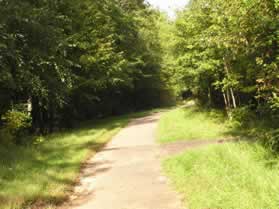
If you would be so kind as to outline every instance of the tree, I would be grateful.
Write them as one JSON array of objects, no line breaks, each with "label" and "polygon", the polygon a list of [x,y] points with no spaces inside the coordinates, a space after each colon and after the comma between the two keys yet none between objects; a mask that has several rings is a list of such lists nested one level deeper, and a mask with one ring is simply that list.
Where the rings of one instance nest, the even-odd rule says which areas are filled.
[{"label": "tree", "polygon": [[278,7],[276,1],[261,1],[257,0],[247,1],[242,1],[234,0],[229,2],[217,0],[194,0],[187,9],[182,12],[176,22],[176,29],[177,43],[175,47],[177,53],[176,57],[179,68],[178,73],[185,83],[185,88],[191,89],[200,100],[211,105],[219,106],[225,105],[227,109],[234,108],[238,106],[251,104],[259,108],[260,106],[269,104],[272,99],[274,94],[278,95],[276,74],[278,74],[278,60],[276,60],[278,44],[278,35],[276,35],[278,30]]},{"label": "tree", "polygon": [[32,125],[34,131],[42,133],[51,132],[55,127],[68,126],[75,120],[83,120],[117,114],[134,110],[147,108],[161,105],[161,95],[165,85],[161,77],[161,49],[157,25],[158,11],[151,9],[143,0],[127,1],[106,0],[102,2],[88,0],[82,1],[73,0],[65,1],[38,1],[24,0],[19,2],[15,0],[2,0],[0,4],[0,50],[1,54],[0,59],[0,95],[1,99],[0,116],[10,109],[16,109],[18,104],[22,104],[28,101],[32,103]]}]

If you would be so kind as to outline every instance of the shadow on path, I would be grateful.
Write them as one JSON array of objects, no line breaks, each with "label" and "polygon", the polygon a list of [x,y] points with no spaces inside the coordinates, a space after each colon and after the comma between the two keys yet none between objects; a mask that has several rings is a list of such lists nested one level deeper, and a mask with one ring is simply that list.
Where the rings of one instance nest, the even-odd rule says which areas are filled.
[{"label": "shadow on path", "polygon": [[188,150],[191,150],[196,148],[205,147],[211,145],[239,142],[240,140],[236,138],[230,137],[226,138],[213,140],[198,140],[186,141],[182,141],[165,144],[160,146],[162,151],[160,155],[165,156],[179,154]]}]

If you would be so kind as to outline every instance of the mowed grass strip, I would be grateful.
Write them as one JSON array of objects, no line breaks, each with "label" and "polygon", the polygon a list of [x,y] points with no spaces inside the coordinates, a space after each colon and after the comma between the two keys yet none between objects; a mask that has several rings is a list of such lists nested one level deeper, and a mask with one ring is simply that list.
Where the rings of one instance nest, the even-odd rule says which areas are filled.
[{"label": "mowed grass strip", "polygon": [[218,111],[209,111],[200,109],[196,106],[180,108],[168,112],[163,115],[160,120],[157,135],[158,141],[161,143],[165,143],[178,141],[183,140],[205,140],[218,139],[223,138],[227,136],[228,129],[225,121],[225,117],[223,113]]},{"label": "mowed grass strip", "polygon": [[66,199],[70,191],[78,176],[82,163],[90,156],[91,156],[107,142],[122,128],[129,122],[131,118],[144,116],[150,113],[150,111],[138,113],[99,121],[89,122],[80,128],[64,133],[56,134],[40,139],[42,142],[36,146],[34,145],[28,147],[24,146],[0,146],[0,209],[17,209],[28,208],[29,205],[40,205],[40,208],[51,208],[51,205],[55,205],[60,203]]},{"label": "mowed grass strip", "polygon": [[212,145],[206,148],[201,148],[197,150],[188,151],[178,156],[167,159],[164,163],[164,169],[170,177],[178,190],[184,195],[185,201],[190,209],[202,209],[206,208],[215,209],[219,208],[226,209],[279,209],[279,163],[278,159],[270,154],[270,152],[258,144],[249,144],[243,142],[239,144],[235,143],[230,143],[222,145]]}]

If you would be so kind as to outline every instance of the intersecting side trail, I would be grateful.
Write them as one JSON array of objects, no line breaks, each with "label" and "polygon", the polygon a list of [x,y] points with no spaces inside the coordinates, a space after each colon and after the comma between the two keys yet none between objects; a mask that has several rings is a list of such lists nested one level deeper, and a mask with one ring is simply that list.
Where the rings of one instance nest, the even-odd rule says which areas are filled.
[{"label": "intersecting side trail", "polygon": [[155,143],[155,131],[160,114],[155,114],[147,117],[134,120],[125,128],[99,153],[89,160],[80,178],[80,184],[75,189],[74,193],[71,198],[71,204],[65,208],[82,209],[183,209],[181,201],[178,194],[171,189],[167,180],[162,174],[160,163],[162,155],[160,146]]}]

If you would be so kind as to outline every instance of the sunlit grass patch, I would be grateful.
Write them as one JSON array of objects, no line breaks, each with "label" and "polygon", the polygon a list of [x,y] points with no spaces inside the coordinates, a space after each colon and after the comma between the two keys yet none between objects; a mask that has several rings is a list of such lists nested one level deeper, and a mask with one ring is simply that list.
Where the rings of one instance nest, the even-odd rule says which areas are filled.
[{"label": "sunlit grass patch", "polygon": [[186,152],[178,156],[170,158],[164,162],[164,168],[174,183],[177,189],[183,194],[190,209],[218,208],[227,209],[231,208],[236,209],[277,209],[279,206],[279,162],[277,158],[271,155],[269,151],[257,144],[239,143],[231,143],[222,145],[213,145],[208,147]]},{"label": "sunlit grass patch", "polygon": [[228,128],[226,124],[224,115],[222,112],[214,111],[204,111],[195,106],[190,107],[180,108],[171,111],[164,114],[160,120],[157,135],[159,142],[163,143],[176,141],[181,140],[193,140],[200,139],[198,140],[209,139],[217,139],[222,138],[227,136]]},{"label": "sunlit grass patch", "polygon": [[38,138],[36,145],[22,146],[8,145],[10,146],[0,146],[0,209],[21,209],[31,204],[45,205],[41,208],[48,208],[48,205],[54,205],[63,202],[67,197],[79,173],[82,163],[90,156],[91,156],[107,142],[123,127],[128,123],[131,118],[143,116],[151,112],[147,111],[128,115],[106,119],[100,121],[88,122],[77,129],[63,133],[59,133],[44,137]]}]

